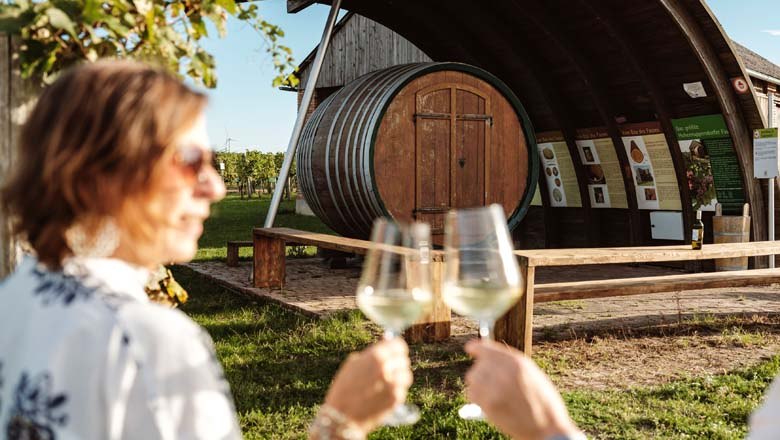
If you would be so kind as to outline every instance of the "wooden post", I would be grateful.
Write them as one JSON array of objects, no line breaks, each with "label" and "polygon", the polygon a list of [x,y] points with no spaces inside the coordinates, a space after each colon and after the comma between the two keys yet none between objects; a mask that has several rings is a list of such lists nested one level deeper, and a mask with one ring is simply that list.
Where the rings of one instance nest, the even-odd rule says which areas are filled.
[{"label": "wooden post", "polygon": [[[12,79],[11,56],[11,38],[4,34],[0,34],[0,183],[5,181],[13,161],[13,155],[11,129],[11,83]],[[8,219],[4,213],[0,212],[0,280],[13,271],[15,258],[15,244],[12,236]]]},{"label": "wooden post", "polygon": [[[658,0],[688,41],[714,91],[733,142],[735,152],[741,167],[747,202],[751,204],[752,214],[751,218],[754,241],[764,240],[768,237],[763,194],[759,180],[753,178],[752,143],[752,135],[744,118],[738,98],[734,91],[717,50],[708,39],[700,23],[689,11],[684,0]],[[763,257],[755,260],[757,268],[765,267],[767,259]],[[712,21],[728,43],[729,39],[712,16]],[[705,3],[701,2],[708,14],[712,14]]]},{"label": "wooden post", "polygon": [[[555,12],[550,10],[546,3],[537,0],[525,5],[528,17],[551,44],[555,44],[569,61],[583,81],[589,85],[587,90],[613,144],[619,160],[630,214],[629,220],[631,245],[636,247],[641,241],[641,236],[639,228],[640,218],[637,198],[632,176],[628,167],[629,161],[623,145],[622,135],[614,118],[618,113],[615,109],[615,104],[592,62],[578,45],[577,39],[565,31],[565,27],[554,18],[558,17]],[[587,200],[582,200],[584,208]]]},{"label": "wooden post", "polygon": [[254,235],[253,240],[254,253],[253,276],[253,287],[283,288],[285,279],[285,241],[282,239],[267,237],[258,235]]},{"label": "wooden post", "polygon": [[522,351],[527,355],[531,356],[532,352],[533,320],[533,310],[535,274],[535,267],[529,266],[527,258],[521,257],[519,261],[523,285],[523,291],[519,300],[515,306],[496,322],[494,329],[495,339],[503,342]]},{"label": "wooden post", "polygon": [[451,330],[451,312],[444,302],[442,296],[441,284],[444,265],[442,261],[431,261],[432,266],[433,302],[431,312],[419,318],[418,323],[407,330],[404,335],[409,343],[444,341],[449,338]]},{"label": "wooden post", "polygon": [[239,248],[238,244],[229,242],[228,241],[227,246],[226,265],[230,267],[235,267],[239,265]]},{"label": "wooden post", "polygon": [[[22,80],[19,62],[19,47],[20,43],[16,37],[0,34],[0,184],[4,181],[12,170],[16,157],[16,148],[22,125],[35,104],[40,88],[40,80]],[[0,279],[11,273],[14,269],[19,258],[19,241],[11,235],[10,225],[7,216],[0,212]]]}]

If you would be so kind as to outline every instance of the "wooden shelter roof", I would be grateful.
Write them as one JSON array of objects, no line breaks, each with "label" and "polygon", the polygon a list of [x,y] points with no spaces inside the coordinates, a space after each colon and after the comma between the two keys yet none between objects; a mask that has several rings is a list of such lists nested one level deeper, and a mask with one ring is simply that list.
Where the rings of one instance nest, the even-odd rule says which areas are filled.
[{"label": "wooden shelter roof", "polygon": [[[679,118],[709,115],[722,115],[729,131],[742,174],[746,201],[751,204],[754,236],[760,238],[767,236],[762,189],[753,176],[751,130],[767,126],[753,86],[739,94],[731,81],[743,77],[752,86],[745,64],[760,61],[750,55],[741,57],[704,0],[497,0],[489,2],[478,0],[343,0],[341,7],[382,24],[407,39],[435,61],[461,62],[477,66],[497,76],[519,97],[531,119],[535,133],[557,131],[562,133],[570,150],[576,152],[574,139],[578,129],[598,127],[606,132],[615,146],[622,145],[620,124],[654,122],[660,124],[668,146],[678,146],[678,140],[672,121]],[[677,175],[686,231],[690,228],[692,210],[679,150],[669,148]],[[623,173],[630,212],[636,217],[637,205],[629,170]],[[685,83],[701,83],[707,96],[693,98],[684,91]],[[288,11],[295,12],[315,2],[311,0],[288,0]],[[590,210],[587,201],[583,200],[585,211]],[[329,5],[330,0],[316,0]],[[618,156],[626,153],[618,148]]]},{"label": "wooden shelter roof", "polygon": [[[719,65],[728,77],[748,76],[728,38],[704,2],[700,0],[656,0],[645,2],[627,2],[619,0],[504,0],[491,2],[489,7],[477,0],[450,0],[445,7],[437,0],[343,0],[342,8],[363,15],[386,26],[410,40],[434,60],[465,62],[486,69],[505,81],[526,104],[537,131],[560,129],[560,119],[565,116],[578,126],[603,126],[605,117],[637,122],[656,120],[659,110],[657,100],[665,102],[670,118],[721,113],[716,94],[686,30],[671,15],[668,7],[680,7],[690,19],[690,24],[699,27],[714,51]],[[739,98],[742,115],[750,128],[763,127],[763,120],[751,95]],[[683,91],[683,83],[701,81],[709,95],[704,98],[692,99]],[[287,9],[296,10],[313,1],[289,0]],[[556,100],[566,102],[566,116],[554,111]],[[760,57],[744,56],[747,62],[758,61]]]}]

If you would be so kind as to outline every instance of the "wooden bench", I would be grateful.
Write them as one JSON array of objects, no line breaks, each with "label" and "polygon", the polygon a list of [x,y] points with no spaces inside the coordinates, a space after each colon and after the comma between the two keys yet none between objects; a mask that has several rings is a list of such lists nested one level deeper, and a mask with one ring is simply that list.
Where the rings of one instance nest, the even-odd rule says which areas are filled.
[{"label": "wooden bench", "polygon": [[232,267],[238,266],[239,258],[239,249],[243,247],[253,247],[253,241],[237,241],[233,240],[227,242],[227,250],[226,265]]},{"label": "wooden bench", "polygon": [[780,269],[766,269],[686,274],[679,275],[543,284],[535,284],[535,268],[545,266],[564,266],[685,261],[770,255],[780,253],[780,242],[754,242],[748,243],[705,244],[701,250],[693,250],[688,246],[677,246],[526,250],[516,251],[525,283],[523,295],[518,303],[502,318],[496,323],[495,334],[497,338],[530,354],[532,345],[533,302],[546,302],[563,300],[596,298],[701,289],[765,285],[780,282]]},{"label": "wooden bench", "polygon": [[[282,289],[285,283],[286,261],[285,247],[289,245],[305,245],[352,254],[365,255],[372,246],[370,241],[362,240],[285,228],[254,228],[253,233],[254,256],[253,283],[255,287]],[[443,302],[440,289],[442,272],[443,251],[431,251],[434,293],[434,305],[430,314],[423,317],[404,334],[412,342],[447,340],[450,334],[450,310]],[[387,247],[400,254],[415,253],[413,249],[401,247]]]}]

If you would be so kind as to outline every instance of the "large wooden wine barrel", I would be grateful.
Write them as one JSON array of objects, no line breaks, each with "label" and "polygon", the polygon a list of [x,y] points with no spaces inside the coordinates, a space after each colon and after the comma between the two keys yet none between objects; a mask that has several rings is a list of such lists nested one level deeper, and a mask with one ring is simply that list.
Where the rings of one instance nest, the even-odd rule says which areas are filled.
[{"label": "large wooden wine barrel", "polygon": [[368,237],[373,218],[387,216],[400,221],[420,220],[429,222],[435,235],[442,234],[447,210],[498,203],[504,207],[510,228],[514,228],[524,216],[534,192],[538,175],[538,161],[533,128],[520,102],[504,83],[486,71],[460,63],[423,63],[396,66],[370,73],[347,85],[323,101],[307,121],[298,147],[297,172],[300,187],[311,209],[330,227],[342,235],[359,238]]}]

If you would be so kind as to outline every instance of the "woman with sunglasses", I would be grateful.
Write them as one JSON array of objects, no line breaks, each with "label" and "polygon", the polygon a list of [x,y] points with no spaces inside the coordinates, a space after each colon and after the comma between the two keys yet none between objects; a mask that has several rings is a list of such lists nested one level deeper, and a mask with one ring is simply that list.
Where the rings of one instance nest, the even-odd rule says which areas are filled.
[{"label": "woman with sunglasses", "polygon": [[[14,230],[34,251],[0,287],[0,438],[159,439],[195,438],[212,439],[241,438],[231,394],[208,335],[182,312],[150,303],[143,289],[152,268],[172,262],[186,262],[193,258],[211,204],[226,195],[222,180],[212,166],[204,117],[206,98],[163,71],[133,62],[110,61],[84,66],[65,73],[42,93],[21,134],[17,164],[0,194],[3,211],[9,215]],[[396,403],[403,401],[411,380],[407,348],[401,341],[382,342],[350,357],[336,376],[312,429],[312,438],[357,438],[370,431]]]}]

